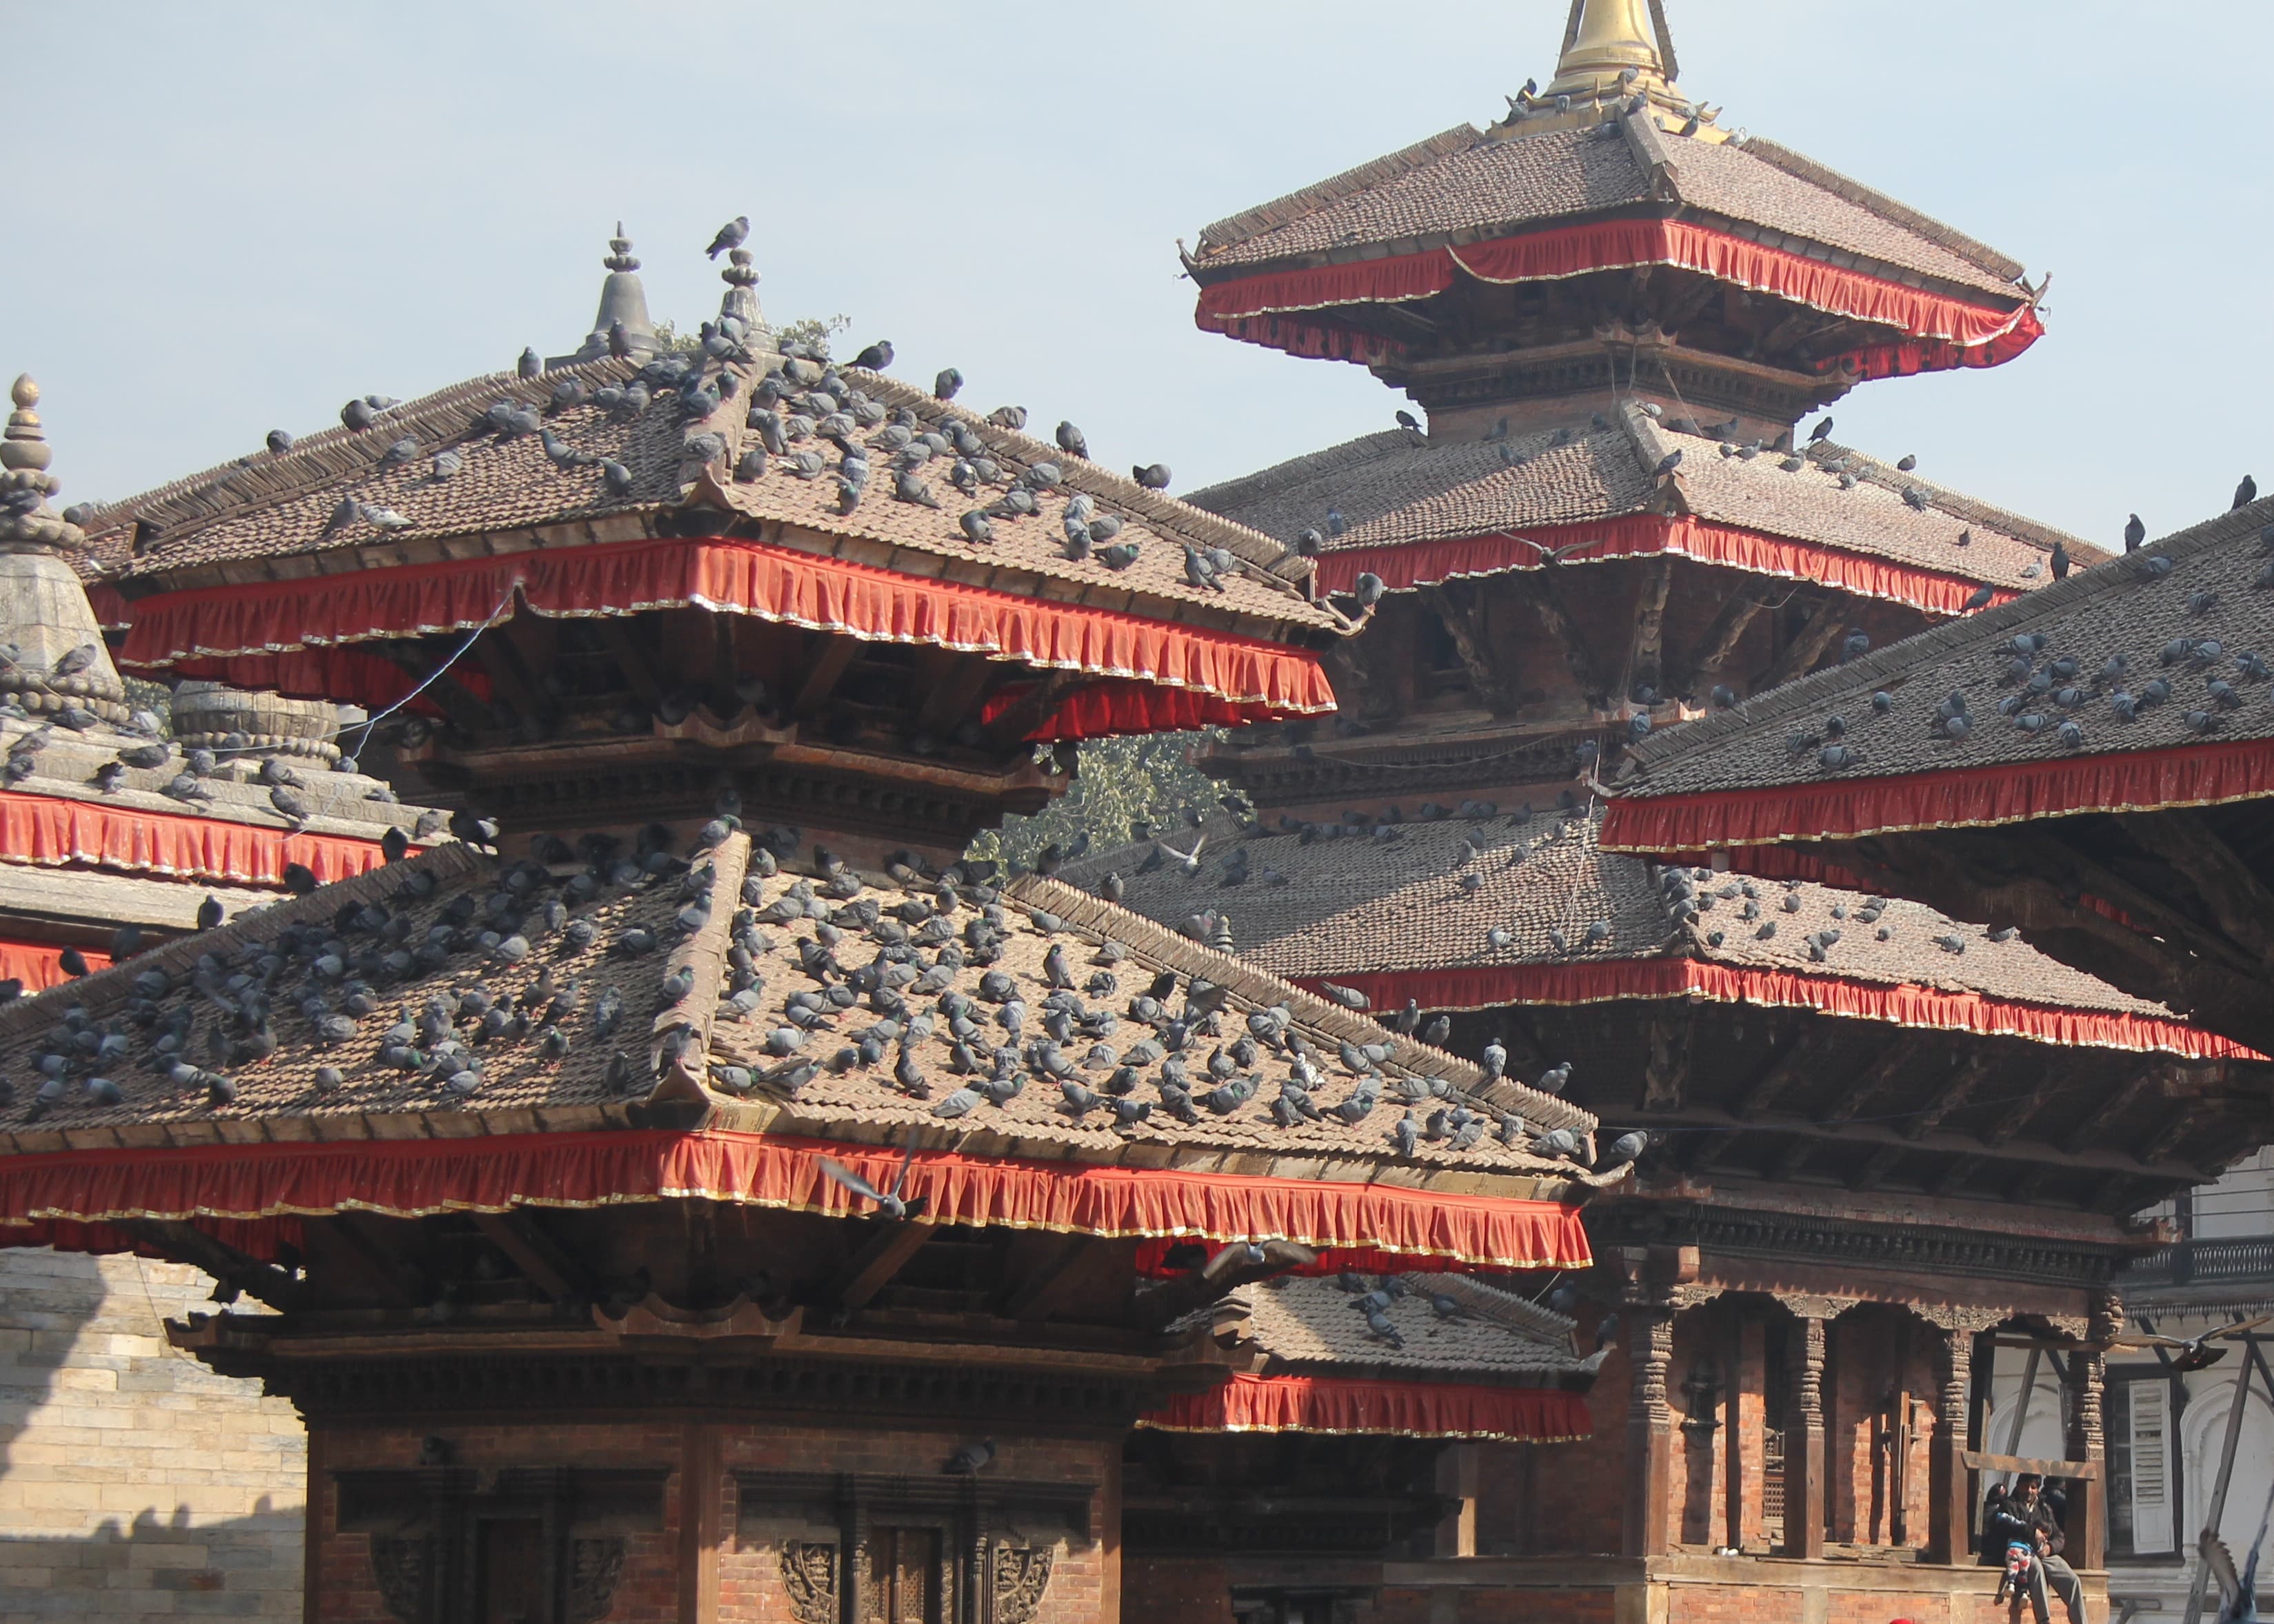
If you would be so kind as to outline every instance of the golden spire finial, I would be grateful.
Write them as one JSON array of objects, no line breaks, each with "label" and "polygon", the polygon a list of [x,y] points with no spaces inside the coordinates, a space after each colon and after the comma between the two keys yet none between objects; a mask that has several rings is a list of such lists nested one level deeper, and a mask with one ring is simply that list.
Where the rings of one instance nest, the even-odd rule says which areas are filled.
[{"label": "golden spire finial", "polygon": [[1660,0],[1572,0],[1562,52],[1549,94],[1592,95],[1610,93],[1630,70],[1635,74],[1627,94],[1645,89],[1663,94],[1670,86],[1677,72]]}]

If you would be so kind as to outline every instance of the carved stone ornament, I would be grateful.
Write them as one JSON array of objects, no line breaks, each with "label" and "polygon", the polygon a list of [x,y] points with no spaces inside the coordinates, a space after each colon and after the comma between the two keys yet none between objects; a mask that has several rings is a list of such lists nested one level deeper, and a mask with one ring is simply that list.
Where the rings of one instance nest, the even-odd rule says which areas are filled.
[{"label": "carved stone ornament", "polygon": [[799,1624],[830,1624],[836,1613],[838,1547],[833,1544],[789,1540],[780,1549],[779,1564],[783,1583],[789,1598],[791,1613]]},{"label": "carved stone ornament", "polygon": [[369,1546],[375,1581],[388,1612],[403,1624],[422,1624],[425,1579],[431,1560],[433,1540],[423,1537],[373,1537]]},{"label": "carved stone ornament", "polygon": [[1036,1615],[1052,1571],[1055,1546],[1021,1548],[1005,1544],[994,1548],[992,1581],[995,1624],[1029,1624]]},{"label": "carved stone ornament", "polygon": [[570,1542],[570,1572],[567,1610],[568,1624],[595,1624],[607,1616],[612,1605],[614,1594],[621,1575],[625,1554],[625,1541],[621,1536],[576,1538]]}]

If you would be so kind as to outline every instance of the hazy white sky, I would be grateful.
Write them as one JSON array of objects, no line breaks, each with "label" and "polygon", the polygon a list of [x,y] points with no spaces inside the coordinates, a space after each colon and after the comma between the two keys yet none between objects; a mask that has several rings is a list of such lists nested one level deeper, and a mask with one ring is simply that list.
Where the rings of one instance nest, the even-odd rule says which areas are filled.
[{"label": "hazy white sky", "polygon": [[[1081,424],[1103,460],[1171,462],[1182,490],[1387,425],[1401,401],[1352,365],[1295,359],[1197,333],[1174,245],[1209,221],[1503,107],[1502,94],[1552,68],[1565,0],[1213,0],[799,4],[168,4],[0,7],[8,206],[0,214],[0,375],[38,375],[67,500],[124,494],[257,447],[268,427],[321,427],[351,394],[413,395],[575,343],[590,326],[607,232],[620,215],[636,241],[654,312],[691,323],[714,310],[722,287],[700,252],[721,219],[749,213],[769,315],[850,314],[855,342],[890,335],[910,377],[958,365],[982,407],[1011,401]],[[1668,0],[1688,94],[1726,105],[1723,123],[1773,136],[2055,274],[2046,340],[2006,369],[1870,385],[1836,408],[1841,437],[1977,495],[2112,544],[2135,508],[2157,534],[2221,509],[2243,471],[2274,480],[2248,395],[2268,374],[2266,154],[2255,77],[2274,39],[2266,0],[2204,0],[2186,8],[2112,0]]]}]

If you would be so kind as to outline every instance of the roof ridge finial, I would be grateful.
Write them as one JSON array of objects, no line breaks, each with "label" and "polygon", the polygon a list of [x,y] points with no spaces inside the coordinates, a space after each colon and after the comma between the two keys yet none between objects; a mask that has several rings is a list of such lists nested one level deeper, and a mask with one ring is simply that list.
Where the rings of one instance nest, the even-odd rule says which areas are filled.
[{"label": "roof ridge finial", "polygon": [[720,306],[720,318],[732,317],[741,323],[742,329],[742,343],[754,352],[772,348],[772,332],[764,320],[755,288],[760,278],[750,250],[743,245],[729,250],[727,265],[719,273],[727,288]]},{"label": "roof ridge finial", "polygon": [[620,220],[616,224],[614,236],[609,240],[611,253],[604,258],[604,267],[613,273],[631,273],[640,269],[640,261],[631,254],[632,242],[625,234],[622,223]]},{"label": "roof ridge finial", "polygon": [[0,548],[13,551],[59,549],[77,551],[87,545],[82,530],[48,507],[47,501],[61,486],[61,481],[49,470],[53,457],[36,409],[41,395],[39,387],[27,372],[16,377],[10,391],[13,407],[0,440]]},{"label": "roof ridge finial", "polygon": [[648,309],[644,286],[637,274],[641,262],[630,253],[632,244],[619,220],[603,262],[607,270],[594,326],[575,354],[549,359],[548,367],[595,361],[620,351],[633,361],[644,362],[657,355],[659,346]]}]

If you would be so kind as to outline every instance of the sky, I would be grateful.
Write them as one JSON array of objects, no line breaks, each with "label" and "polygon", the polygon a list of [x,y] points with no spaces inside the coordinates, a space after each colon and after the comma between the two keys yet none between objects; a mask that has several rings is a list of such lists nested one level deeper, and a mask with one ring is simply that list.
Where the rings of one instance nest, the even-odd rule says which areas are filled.
[{"label": "sky", "polygon": [[[1070,417],[1108,462],[1168,462],[1184,491],[1387,425],[1402,400],[1355,365],[1298,359],[1197,332],[1176,248],[1207,223],[1465,122],[1487,123],[1528,76],[1551,76],[1565,0],[1442,0],[1397,9],[1364,0],[993,0],[991,4],[130,4],[0,7],[8,202],[0,222],[0,376],[36,375],[66,501],[120,497],[258,448],[267,429],[325,427],[353,395],[415,395],[579,342],[592,322],[606,237],[620,217],[635,241],[654,314],[691,326],[716,310],[722,287],[702,252],[720,221],[748,213],[768,317],[849,316],[851,344],[892,338],[905,377],[958,365],[971,404],[1025,403],[1043,426]],[[1773,137],[2053,274],[2044,341],[2007,367],[1866,385],[1835,408],[1841,440],[1882,455],[1918,455],[1923,475],[2112,546],[2133,510],[2158,535],[2224,509],[2245,471],[2274,484],[2274,460],[2242,399],[2274,359],[2264,290],[2270,169],[2249,74],[2274,47],[2274,5],[2236,0],[2169,7],[2113,0],[1666,0],[1688,95],[1723,105],[1722,124]]]}]

